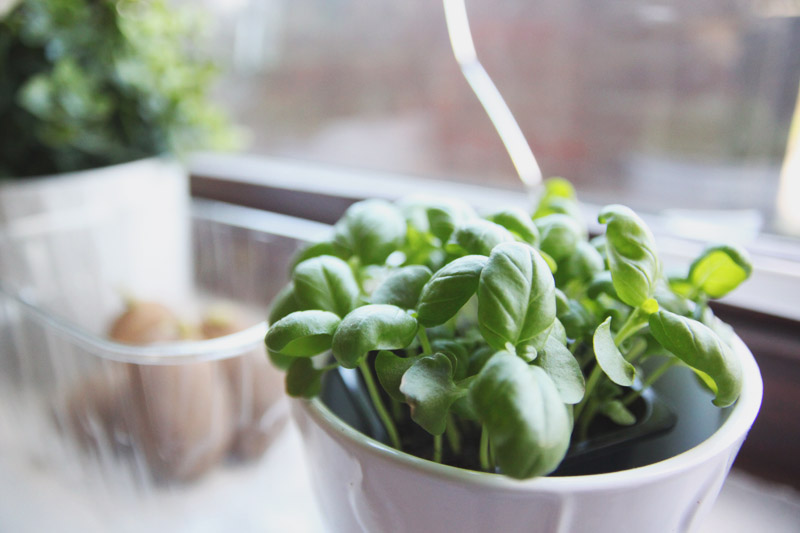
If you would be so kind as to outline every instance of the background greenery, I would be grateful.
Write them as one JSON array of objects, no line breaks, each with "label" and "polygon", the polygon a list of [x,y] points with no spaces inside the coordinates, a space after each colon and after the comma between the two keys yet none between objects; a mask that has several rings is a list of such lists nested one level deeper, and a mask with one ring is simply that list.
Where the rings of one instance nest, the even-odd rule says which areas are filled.
[{"label": "background greenery", "polygon": [[33,176],[103,166],[164,153],[174,153],[201,147],[223,148],[234,144],[234,135],[223,114],[206,99],[216,71],[211,63],[197,56],[192,41],[200,35],[201,21],[191,12],[173,9],[161,0],[24,0],[0,20],[0,178]]}]

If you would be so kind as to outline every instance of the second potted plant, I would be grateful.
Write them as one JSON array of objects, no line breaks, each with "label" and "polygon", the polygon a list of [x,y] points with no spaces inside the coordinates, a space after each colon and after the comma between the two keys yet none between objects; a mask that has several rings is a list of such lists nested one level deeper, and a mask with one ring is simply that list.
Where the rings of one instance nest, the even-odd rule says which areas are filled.
[{"label": "second potted plant", "polygon": [[[357,368],[358,374],[342,373],[342,392],[362,417],[375,418],[371,438],[364,437],[340,420],[350,416],[325,389],[324,399],[296,405],[311,459],[325,485],[319,498],[339,529],[370,531],[438,531],[443,527],[479,532],[498,522],[508,531],[579,531],[638,525],[650,531],[687,530],[701,502],[713,499],[760,404],[760,377],[751,356],[733,333],[712,314],[707,301],[728,293],[749,276],[751,266],[743,252],[730,246],[709,247],[682,276],[669,278],[663,274],[651,232],[632,210],[614,204],[603,209],[598,220],[607,227],[604,235],[588,240],[571,185],[562,180],[550,180],[533,215],[510,209],[482,218],[462,204],[440,201],[408,201],[395,205],[375,200],[354,204],[336,226],[332,240],[309,247],[299,257],[289,285],[274,304],[267,341],[274,361],[287,367],[287,390],[294,396],[316,397],[326,371]],[[726,420],[689,444],[617,466],[590,464],[568,469],[570,459],[591,451],[604,464],[604,441],[625,439],[625,427],[642,434],[654,411],[650,389],[672,367],[681,367],[721,408],[738,403]],[[652,503],[633,513],[625,497],[648,496]],[[652,432],[666,431],[671,423],[668,416]],[[668,404],[672,386],[660,389]]]}]

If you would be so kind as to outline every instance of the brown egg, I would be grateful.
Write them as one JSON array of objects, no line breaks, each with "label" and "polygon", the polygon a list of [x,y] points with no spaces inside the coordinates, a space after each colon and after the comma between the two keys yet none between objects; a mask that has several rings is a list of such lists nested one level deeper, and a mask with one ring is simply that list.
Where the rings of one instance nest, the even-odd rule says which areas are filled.
[{"label": "brown egg", "polygon": [[186,481],[195,479],[223,459],[233,439],[233,404],[226,380],[217,363],[189,363],[181,365],[128,365],[131,404],[129,408],[131,437],[134,447],[142,451],[155,477],[162,481]]},{"label": "brown egg", "polygon": [[[285,423],[286,417],[278,403],[283,396],[283,375],[270,365],[263,350],[256,350],[249,353],[223,360],[221,364],[230,386],[234,407],[236,432],[231,452],[236,457],[243,460],[255,459],[261,456]],[[231,309],[224,313],[217,312],[207,318],[200,327],[207,339],[231,334],[246,328],[246,322]]]},{"label": "brown egg", "polygon": [[155,302],[135,301],[128,304],[127,310],[115,320],[110,329],[109,336],[112,340],[123,343],[140,345],[181,340],[184,331],[178,318],[167,307]]}]

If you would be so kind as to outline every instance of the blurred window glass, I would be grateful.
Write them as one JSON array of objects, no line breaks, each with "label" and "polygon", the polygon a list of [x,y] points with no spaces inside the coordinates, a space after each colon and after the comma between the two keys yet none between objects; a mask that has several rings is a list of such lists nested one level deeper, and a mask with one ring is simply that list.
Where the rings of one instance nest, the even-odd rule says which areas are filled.
[{"label": "blurred window glass", "polygon": [[[651,3],[638,0],[466,0],[478,56],[506,100],[531,145],[545,175],[561,175],[575,182],[584,200],[596,203],[623,202],[643,211],[683,213],[722,224],[745,236],[761,230],[800,237],[800,131],[790,135],[793,120],[797,131],[800,75],[800,0],[675,0]],[[513,167],[491,123],[461,75],[450,48],[441,2],[426,0],[202,0],[216,22],[210,47],[224,65],[224,78],[217,95],[251,134],[248,152],[509,188],[522,188]]]}]

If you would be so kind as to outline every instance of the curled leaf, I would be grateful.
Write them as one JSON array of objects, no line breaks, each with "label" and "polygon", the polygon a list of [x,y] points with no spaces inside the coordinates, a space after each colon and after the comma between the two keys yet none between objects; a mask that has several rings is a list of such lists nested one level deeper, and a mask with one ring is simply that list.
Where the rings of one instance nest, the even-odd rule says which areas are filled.
[{"label": "curled leaf", "polygon": [[418,326],[417,321],[403,310],[395,306],[380,304],[373,304],[357,308],[344,317],[333,335],[332,350],[335,357],[344,368],[355,368],[361,363],[370,351],[377,350],[389,350],[405,348],[414,340]]},{"label": "curled leaf", "polygon": [[266,337],[266,343],[269,350],[288,356],[299,357],[310,357],[330,349],[333,335],[340,323],[340,318],[336,315],[327,311],[307,310],[292,313],[271,325]]},{"label": "curled leaf", "polygon": [[661,310],[649,316],[650,332],[658,343],[689,366],[704,373],[714,381],[710,384],[716,396],[714,401],[715,405],[723,407],[734,403],[740,394],[742,385],[742,367],[741,362],[734,352],[708,327],[695,320],[677,315],[668,311]]},{"label": "curled leaf", "polygon": [[660,267],[653,236],[646,224],[630,208],[619,205],[611,205],[604,207],[598,218],[600,223],[607,224],[606,235],[606,248],[613,284],[621,301],[636,308],[653,295],[659,278]]}]

